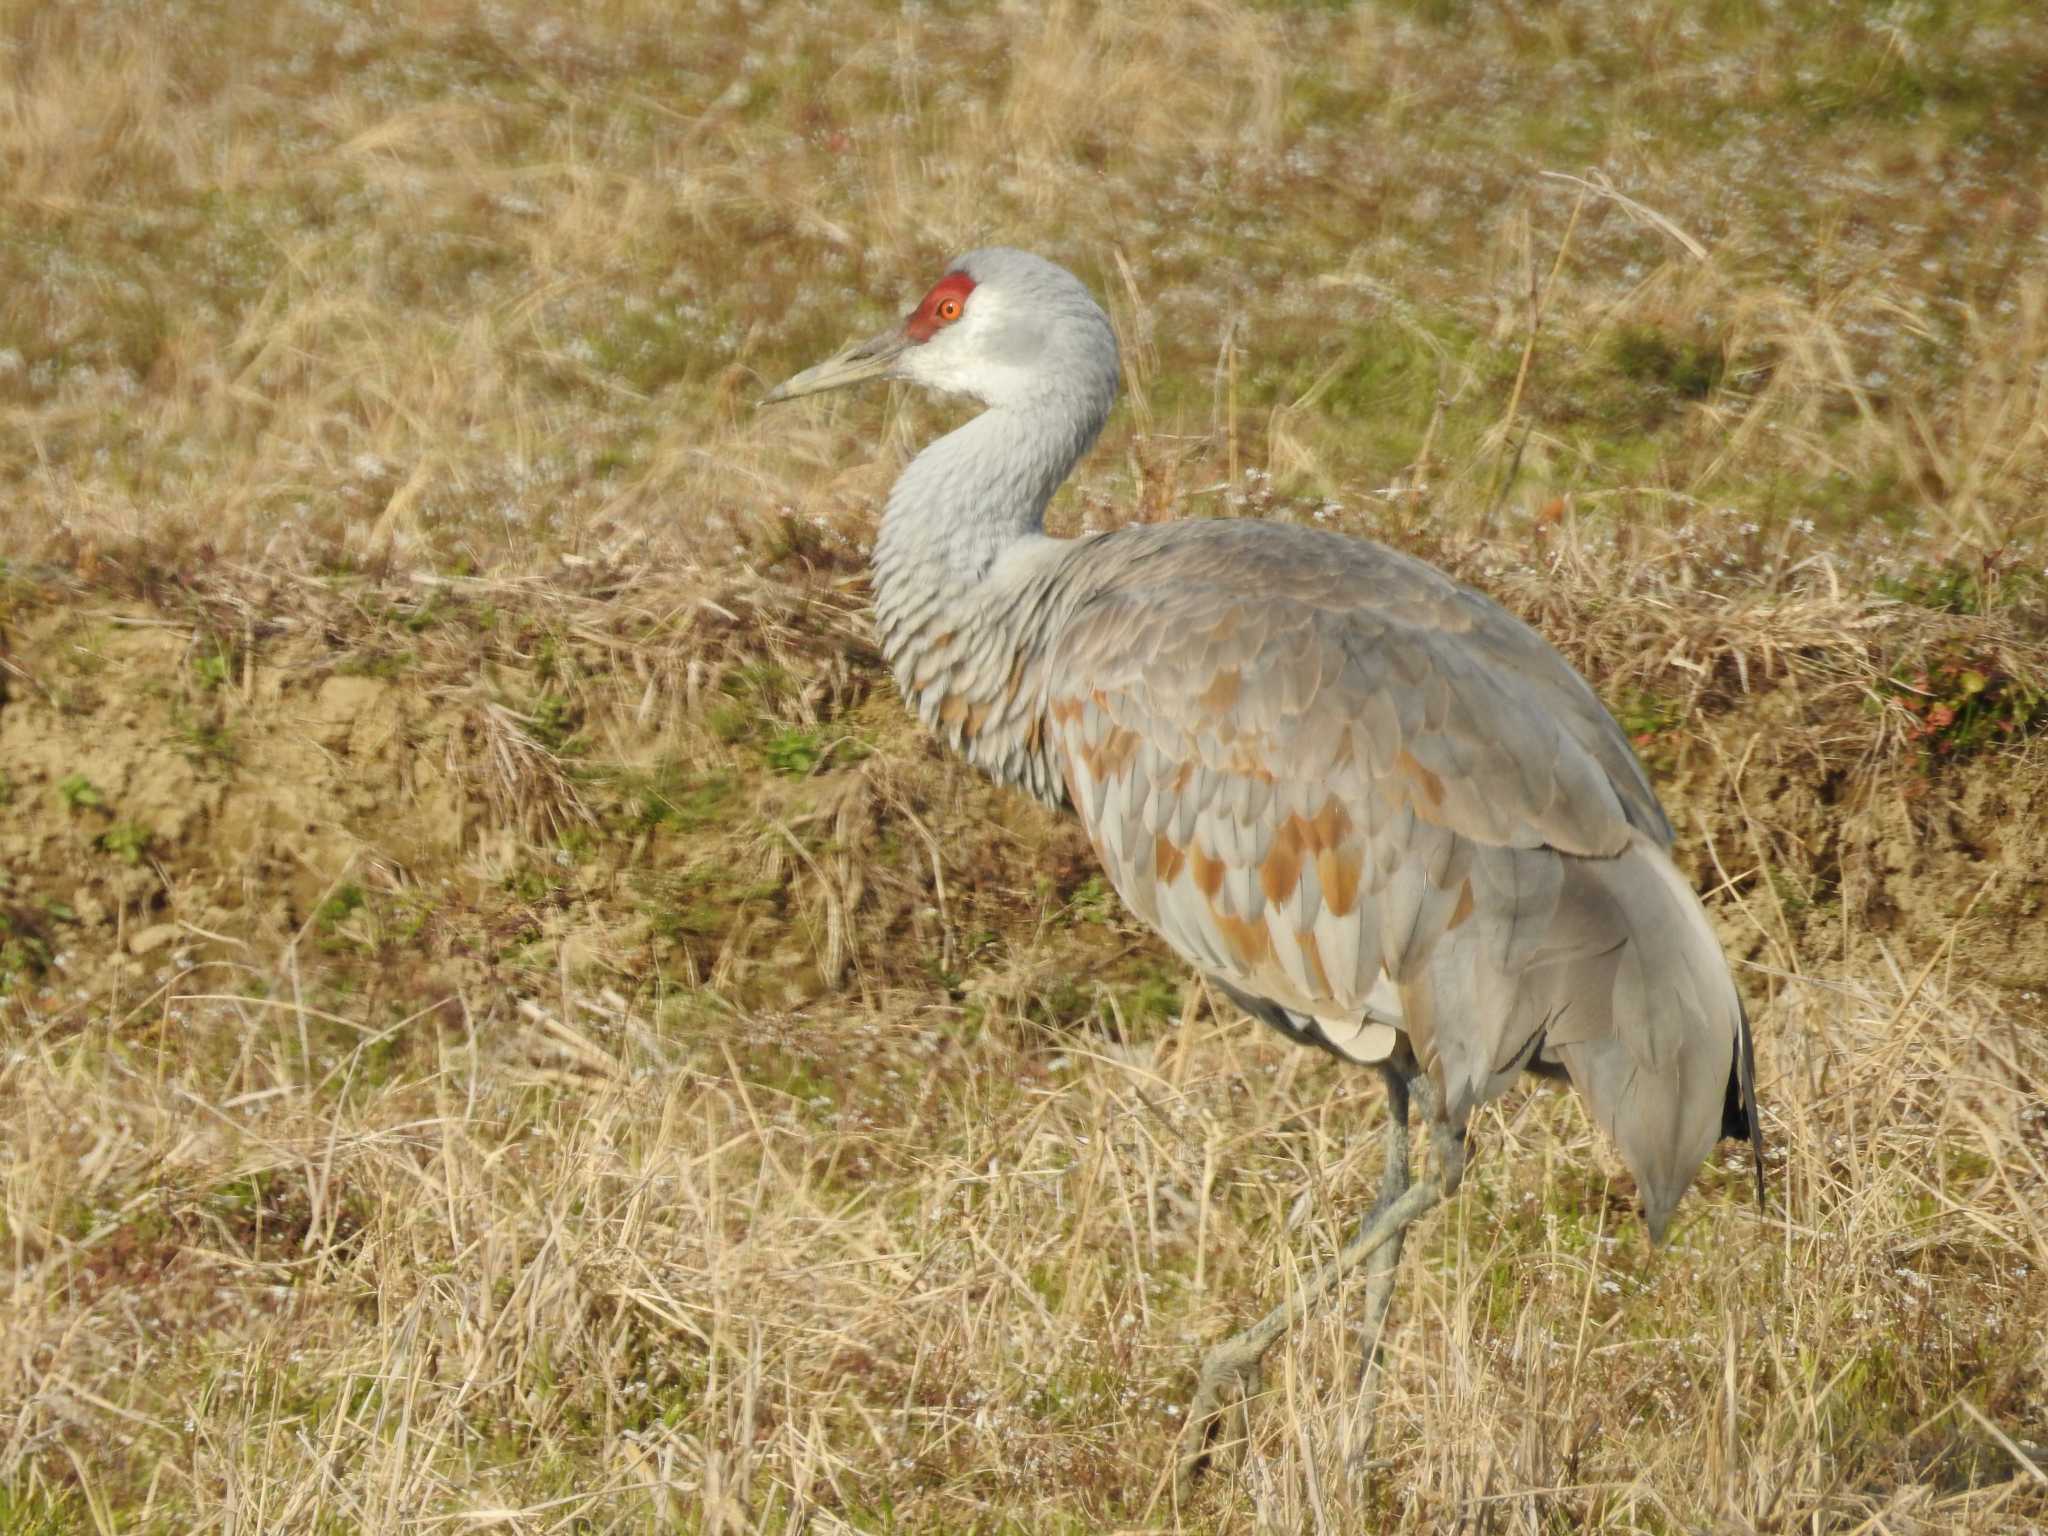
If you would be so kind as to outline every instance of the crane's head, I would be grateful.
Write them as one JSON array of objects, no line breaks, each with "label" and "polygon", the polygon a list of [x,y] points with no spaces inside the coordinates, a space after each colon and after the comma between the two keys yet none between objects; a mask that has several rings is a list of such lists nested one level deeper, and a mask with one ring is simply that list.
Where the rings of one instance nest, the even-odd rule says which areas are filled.
[{"label": "crane's head", "polygon": [[988,406],[1027,405],[1050,397],[1082,395],[1099,402],[1104,413],[1118,381],[1118,352],[1109,319],[1083,284],[1063,267],[1027,252],[988,247],[959,258],[902,322],[788,379],[762,399],[764,405],[878,378],[900,380],[974,398]]}]

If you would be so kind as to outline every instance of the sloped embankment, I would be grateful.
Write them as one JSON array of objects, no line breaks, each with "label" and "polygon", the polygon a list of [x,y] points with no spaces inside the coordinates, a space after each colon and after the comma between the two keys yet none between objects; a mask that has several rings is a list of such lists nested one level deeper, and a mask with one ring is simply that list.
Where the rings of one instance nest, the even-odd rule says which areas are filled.
[{"label": "sloped embankment", "polygon": [[[847,984],[959,975],[963,934],[983,943],[1087,882],[1092,864],[1072,827],[974,781],[908,725],[866,640],[857,577],[722,581],[581,570],[544,582],[199,584],[126,596],[16,583],[10,594],[0,748],[7,984],[16,994],[60,979],[71,997],[146,979],[159,948],[261,954],[313,934],[336,960],[376,954],[490,970],[544,939],[627,980],[658,973],[739,988],[747,1001],[781,1005]],[[1945,658],[1977,658],[1998,679],[2028,663],[1995,628],[1894,603],[1802,614],[1603,601],[1576,608],[1552,585],[1528,594],[1537,622],[1562,635],[1634,732],[1680,828],[1681,853],[1737,953],[1777,971],[1831,959],[1945,961],[2026,1001],[2048,992],[2048,768],[2021,732],[1985,732],[1953,752],[1927,717]]]}]

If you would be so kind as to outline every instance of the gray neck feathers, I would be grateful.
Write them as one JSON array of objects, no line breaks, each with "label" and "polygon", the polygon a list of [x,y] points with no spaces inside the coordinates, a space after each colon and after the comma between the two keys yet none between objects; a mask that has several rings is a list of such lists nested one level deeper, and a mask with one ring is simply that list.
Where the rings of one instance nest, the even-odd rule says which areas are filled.
[{"label": "gray neck feathers", "polygon": [[940,567],[948,586],[977,583],[1002,550],[1019,538],[1042,531],[1045,506],[1099,431],[1101,418],[1047,407],[1068,403],[1055,399],[1042,404],[992,408],[930,445],[907,466],[891,491],[875,553],[877,572],[901,563]]},{"label": "gray neck feathers", "polygon": [[891,491],[873,557],[877,619],[885,652],[894,662],[897,649],[931,618],[982,587],[998,557],[1017,542],[1042,533],[1046,504],[1099,432],[1112,399],[1107,391],[1052,390],[1025,402],[994,407],[930,445],[907,466]]},{"label": "gray neck feathers", "polygon": [[1046,503],[1099,433],[1112,397],[1114,377],[1104,391],[1062,390],[990,409],[919,453],[890,493],[872,561],[878,639],[909,705],[954,745],[991,774],[1048,796],[1058,793],[1047,765],[1026,760],[1037,661],[1065,579],[1059,560],[998,567],[1001,555],[1042,535]]}]

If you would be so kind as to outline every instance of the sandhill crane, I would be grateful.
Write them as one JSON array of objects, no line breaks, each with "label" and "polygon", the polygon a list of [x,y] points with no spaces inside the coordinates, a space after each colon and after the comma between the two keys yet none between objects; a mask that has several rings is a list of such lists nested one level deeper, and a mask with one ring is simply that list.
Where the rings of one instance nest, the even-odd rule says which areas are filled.
[{"label": "sandhill crane", "polygon": [[[892,487],[873,557],[874,608],[882,649],[905,699],[930,727],[995,779],[1077,812],[1122,901],[1245,1011],[1295,1040],[1380,1069],[1391,1101],[1385,1172],[1377,1203],[1336,1257],[1279,1307],[1206,1355],[1180,1446],[1182,1488],[1205,1461],[1218,1414],[1242,1407],[1271,1344],[1361,1262],[1367,1264],[1368,1380],[1405,1228],[1460,1184],[1468,1116],[1526,1070],[1569,1077],[1634,1174],[1653,1239],[1719,1137],[1750,1139],[1762,1201],[1762,1152],[1749,1025],[1701,902],[1667,856],[1673,832],[1623,733],[1584,680],[1535,632],[1493,602],[1416,559],[1367,541],[1275,522],[1197,520],[1060,540],[1043,533],[1046,504],[1103,427],[1119,383],[1118,349],[1108,317],[1072,273],[1032,254],[993,247],[960,258],[900,323],[785,381],[764,404],[874,379],[901,380],[977,399],[987,409],[916,456]],[[1410,1185],[1409,1101],[1419,1101],[1433,1144],[1428,1176]]]}]

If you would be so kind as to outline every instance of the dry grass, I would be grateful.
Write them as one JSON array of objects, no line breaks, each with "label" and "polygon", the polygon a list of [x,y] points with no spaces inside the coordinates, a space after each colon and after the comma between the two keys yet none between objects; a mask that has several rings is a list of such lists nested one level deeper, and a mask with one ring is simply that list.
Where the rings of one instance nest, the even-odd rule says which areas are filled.
[{"label": "dry grass", "polygon": [[[586,7],[55,6],[0,2],[0,1531],[680,1531],[2033,1530],[2048,1522],[2048,764],[2039,732],[2048,684],[2048,264],[2040,255],[2044,36],[2022,4],[1857,12],[1811,4],[929,9]],[[1176,1511],[1162,1479],[1195,1354],[1331,1248],[1376,1176],[1377,1085],[1246,1027],[1121,915],[1074,829],[979,784],[908,725],[867,645],[859,571],[879,489],[949,408],[880,398],[756,417],[758,390],[901,305],[946,254],[990,238],[1048,250],[1089,277],[1124,334],[1129,402],[1054,514],[1067,527],[1222,514],[1315,520],[1416,548],[1527,612],[1594,676],[1651,761],[1759,1017],[1773,1206],[1759,1217],[1735,1163],[1709,1169],[1663,1252],[1646,1251],[1614,1163],[1570,1098],[1535,1090],[1485,1115],[1467,1189],[1410,1250],[1369,1476],[1353,1482],[1355,1320],[1336,1312],[1278,1352],[1247,1468]]]}]

